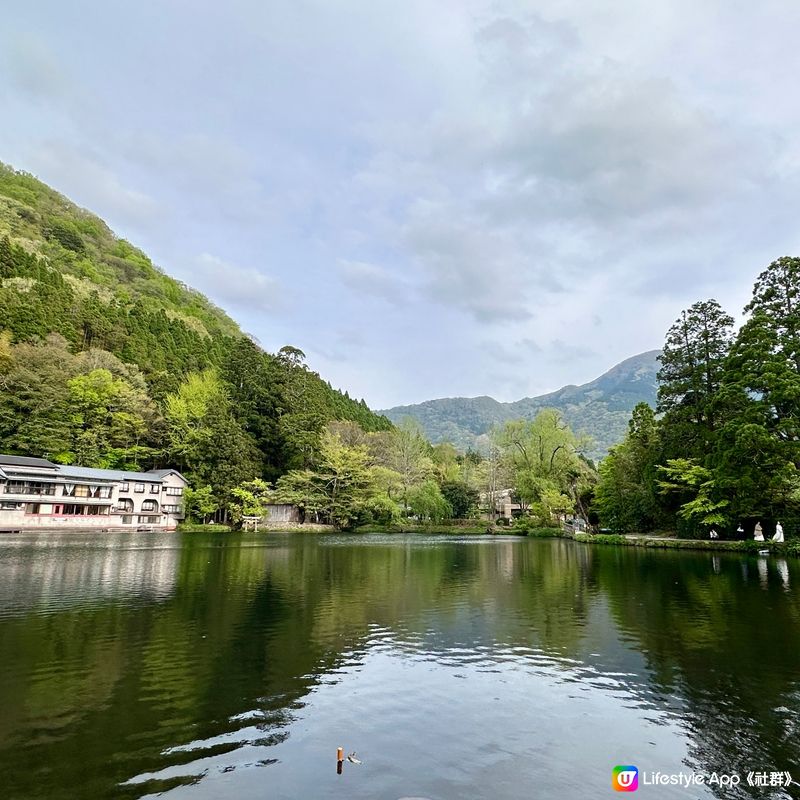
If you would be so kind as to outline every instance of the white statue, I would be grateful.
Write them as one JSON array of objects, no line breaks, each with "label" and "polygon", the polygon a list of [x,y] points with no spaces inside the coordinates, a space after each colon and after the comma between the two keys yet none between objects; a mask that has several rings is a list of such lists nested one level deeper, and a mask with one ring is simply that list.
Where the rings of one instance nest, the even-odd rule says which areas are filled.
[{"label": "white statue", "polygon": [[763,542],[764,538],[762,528],[760,521],[755,524],[754,539],[756,541]]},{"label": "white statue", "polygon": [[710,538],[713,539],[717,539],[720,537],[719,536],[715,529],[712,528],[709,534]]},{"label": "white statue", "polygon": [[775,533],[772,538],[772,541],[782,543],[784,542],[784,534],[782,526],[779,520],[776,525]]}]

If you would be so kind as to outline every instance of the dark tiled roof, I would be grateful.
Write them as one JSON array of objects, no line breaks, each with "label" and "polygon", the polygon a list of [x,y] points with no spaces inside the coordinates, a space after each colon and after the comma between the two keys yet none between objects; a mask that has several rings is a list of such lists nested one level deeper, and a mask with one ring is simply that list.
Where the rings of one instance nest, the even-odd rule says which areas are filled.
[{"label": "dark tiled roof", "polygon": [[162,479],[167,476],[171,474],[175,474],[184,479],[182,475],[176,469],[170,468],[165,468],[167,469],[150,470],[147,474],[155,475]]},{"label": "dark tiled roof", "polygon": [[175,469],[159,469],[146,472],[100,469],[69,465],[58,465],[44,459],[0,454],[0,476],[3,466],[22,468],[44,468],[57,471],[58,476],[69,478],[102,480],[107,481],[129,481],[159,483],[167,476],[174,473],[184,480],[183,476]]},{"label": "dark tiled roof", "polygon": [[44,459],[31,457],[8,455],[0,455],[0,465],[56,469],[56,465]]},{"label": "dark tiled roof", "polygon": [[66,477],[89,479],[145,482],[160,483],[166,475],[173,473],[179,474],[176,470],[168,469],[139,472],[133,471],[100,469],[67,465],[59,466],[59,473]]}]

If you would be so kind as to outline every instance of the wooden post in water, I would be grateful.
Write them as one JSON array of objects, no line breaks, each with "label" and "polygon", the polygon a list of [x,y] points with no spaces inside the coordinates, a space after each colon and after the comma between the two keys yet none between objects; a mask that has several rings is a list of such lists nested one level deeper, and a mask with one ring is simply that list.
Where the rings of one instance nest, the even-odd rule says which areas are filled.
[{"label": "wooden post in water", "polygon": [[344,752],[342,747],[337,747],[337,774],[341,775],[342,773],[343,764],[344,756]]}]

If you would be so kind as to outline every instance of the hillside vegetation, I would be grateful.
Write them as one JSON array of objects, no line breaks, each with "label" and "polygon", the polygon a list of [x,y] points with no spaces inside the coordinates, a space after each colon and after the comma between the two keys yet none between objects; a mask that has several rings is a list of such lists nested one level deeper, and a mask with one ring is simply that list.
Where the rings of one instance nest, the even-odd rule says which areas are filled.
[{"label": "hillside vegetation", "polygon": [[324,425],[332,420],[351,420],[367,431],[389,430],[392,423],[335,389],[305,366],[303,352],[287,346],[276,355],[267,354],[242,333],[235,322],[200,293],[164,274],[141,250],[114,235],[101,219],[78,207],[34,177],[0,165],[0,452],[32,454],[90,466],[144,468],[169,464],[182,468],[195,483],[211,487],[219,501],[239,482],[263,475],[271,479],[313,460]]}]

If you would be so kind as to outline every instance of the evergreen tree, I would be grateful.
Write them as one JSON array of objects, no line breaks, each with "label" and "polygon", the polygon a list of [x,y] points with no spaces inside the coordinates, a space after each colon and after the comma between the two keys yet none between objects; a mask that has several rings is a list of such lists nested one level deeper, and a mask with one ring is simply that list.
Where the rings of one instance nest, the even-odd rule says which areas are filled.
[{"label": "evergreen tree", "polygon": [[660,359],[658,402],[657,411],[664,415],[663,437],[666,457],[694,457],[703,458],[709,454],[719,424],[717,398],[732,337],[733,320],[714,299],[696,303],[682,313],[667,333],[666,340]]},{"label": "evergreen tree", "polygon": [[440,487],[442,496],[449,504],[453,517],[460,519],[466,518],[477,508],[479,499],[478,492],[467,484],[461,481],[444,481]]},{"label": "evergreen tree", "polygon": [[599,480],[595,492],[594,507],[598,514],[602,525],[618,531],[651,531],[658,525],[662,515],[656,484],[657,470],[660,454],[659,426],[652,408],[647,403],[639,403],[634,409],[626,438],[621,444],[614,448],[601,463],[599,469]]},{"label": "evergreen tree", "polygon": [[244,338],[232,341],[222,364],[221,373],[229,388],[229,394],[235,415],[245,431],[252,436],[262,456],[261,473],[269,480],[274,480],[285,471],[289,456],[287,443],[283,435],[285,429],[280,426],[280,417],[284,404],[284,397],[281,371],[275,359],[264,352],[248,339]]},{"label": "evergreen tree", "polygon": [[715,456],[715,477],[720,490],[731,497],[731,517],[773,517],[797,512],[800,496],[800,258],[779,258],[759,275],[754,287],[752,300],[745,309],[750,316],[739,332],[728,359],[720,399],[727,418]]},{"label": "evergreen tree", "polygon": [[3,389],[0,393],[0,449],[5,452],[56,458],[68,450],[71,438],[70,409],[70,397],[67,381],[80,373],[79,360],[71,353],[63,337],[51,335],[47,341],[34,344],[19,344],[10,349],[10,358],[6,358],[2,377]]}]

